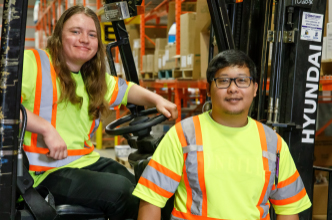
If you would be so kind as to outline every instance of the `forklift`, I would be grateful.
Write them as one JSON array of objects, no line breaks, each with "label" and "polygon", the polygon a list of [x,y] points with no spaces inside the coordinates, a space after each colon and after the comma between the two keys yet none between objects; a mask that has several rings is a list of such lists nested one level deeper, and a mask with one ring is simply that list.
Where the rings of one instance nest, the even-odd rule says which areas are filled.
[{"label": "forklift", "polygon": [[[274,128],[284,139],[288,145],[311,201],[313,196],[313,176],[314,170],[332,171],[326,168],[313,167],[313,163],[321,57],[326,5],[326,0],[207,0],[211,16],[210,47],[209,59],[213,58],[216,46],[219,52],[229,49],[239,49],[248,54],[256,64],[259,75],[259,93],[250,111],[252,117]],[[27,169],[28,161],[24,159],[22,145],[26,123],[25,109],[20,104],[21,87],[25,33],[28,1],[6,0],[3,6],[3,14],[1,46],[0,125],[0,219],[25,220],[80,219],[106,219],[103,213],[85,207],[69,205],[54,206],[53,198],[45,189],[37,190],[32,187],[33,181]],[[163,136],[151,136],[151,127],[167,120],[163,115],[149,116],[157,113],[156,109],[148,109],[128,103],[127,107],[131,114],[113,122],[106,127],[106,132],[110,135],[123,135],[131,147],[139,150],[129,156],[129,161],[134,167],[137,181]],[[105,0],[104,8],[106,17],[113,24],[116,41],[106,46],[112,76],[117,74],[110,49],[115,47],[119,48],[127,80],[139,84],[138,78],[125,25],[123,19],[137,15],[136,6],[141,5],[141,0]],[[167,220],[174,205],[170,199],[162,211],[162,218]],[[270,83],[267,76],[269,49],[269,43],[273,43]],[[332,219],[332,195],[331,184],[329,184],[328,210],[327,219]],[[312,218],[312,207],[299,215],[301,220],[308,220]],[[17,205],[17,194],[24,198],[23,207]],[[21,110],[23,116],[21,131],[19,127]],[[271,19],[273,3],[275,8],[274,19]],[[271,208],[271,219],[276,219]],[[317,26],[310,26],[314,20]],[[120,125],[130,122],[126,127]],[[273,22],[275,29],[270,30]]]}]

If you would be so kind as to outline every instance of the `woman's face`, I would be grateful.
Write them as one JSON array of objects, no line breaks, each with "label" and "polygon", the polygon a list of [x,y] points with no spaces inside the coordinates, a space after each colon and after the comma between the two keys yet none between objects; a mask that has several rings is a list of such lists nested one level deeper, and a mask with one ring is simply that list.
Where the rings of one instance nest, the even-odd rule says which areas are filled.
[{"label": "woman's face", "polygon": [[62,42],[64,55],[66,62],[68,66],[71,71],[77,71],[78,66],[79,70],[83,64],[93,58],[97,52],[98,48],[98,40],[96,27],[93,19],[89,17],[82,13],[71,16],[64,24],[62,35]]}]

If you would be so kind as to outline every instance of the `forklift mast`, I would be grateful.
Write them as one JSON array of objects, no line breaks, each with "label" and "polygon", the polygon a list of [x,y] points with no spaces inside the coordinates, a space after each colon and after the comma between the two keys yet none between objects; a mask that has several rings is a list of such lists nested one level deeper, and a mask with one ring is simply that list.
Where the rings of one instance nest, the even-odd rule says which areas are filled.
[{"label": "forklift mast", "polygon": [[26,19],[27,15],[28,1],[5,0],[3,6],[3,12],[1,44],[0,83],[0,157],[0,219],[14,219],[15,214],[16,194],[17,171],[18,157],[18,141],[20,114],[21,87],[23,63],[23,57],[25,42]]}]

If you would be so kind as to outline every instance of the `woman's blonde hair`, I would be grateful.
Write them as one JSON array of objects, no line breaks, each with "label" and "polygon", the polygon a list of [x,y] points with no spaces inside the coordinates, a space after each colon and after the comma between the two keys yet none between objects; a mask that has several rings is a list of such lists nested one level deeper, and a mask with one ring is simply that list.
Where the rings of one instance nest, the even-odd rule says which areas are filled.
[{"label": "woman's blonde hair", "polygon": [[47,42],[47,48],[52,58],[52,63],[56,72],[60,82],[61,94],[59,101],[68,101],[75,105],[76,104],[81,106],[84,99],[76,94],[76,83],[72,76],[71,72],[68,67],[65,59],[63,55],[62,33],[65,22],[73,15],[81,13],[93,19],[96,27],[98,42],[98,50],[94,57],[90,60],[83,64],[80,71],[89,97],[89,103],[88,112],[91,119],[95,119],[99,117],[100,113],[103,113],[107,111],[107,104],[104,98],[107,91],[107,86],[105,80],[105,50],[101,38],[101,30],[98,17],[91,9],[80,5],[77,5],[70,8],[63,13],[57,22],[53,33]]}]

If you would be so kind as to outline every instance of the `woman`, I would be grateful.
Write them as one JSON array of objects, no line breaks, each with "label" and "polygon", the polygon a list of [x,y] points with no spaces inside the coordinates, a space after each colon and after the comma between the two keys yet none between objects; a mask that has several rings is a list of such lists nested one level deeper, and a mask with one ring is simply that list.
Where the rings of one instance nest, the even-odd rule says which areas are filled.
[{"label": "woman", "polygon": [[76,204],[103,211],[111,219],[117,219],[136,218],[138,207],[138,199],[131,194],[135,185],[134,176],[130,173],[123,166],[108,158],[101,158],[98,153],[93,152],[93,146],[89,140],[98,125],[100,115],[107,112],[110,107],[115,108],[128,102],[138,105],[155,106],[162,114],[171,119],[177,118],[177,112],[176,105],[141,87],[105,73],[105,53],[101,38],[101,32],[98,17],[91,9],[80,6],[73,6],[64,12],[56,24],[53,35],[48,39],[46,51],[38,50],[25,51],[24,60],[21,100],[27,111],[27,130],[24,140],[24,149],[30,162],[29,171],[35,181],[34,188],[40,184],[48,188],[55,198],[56,205],[63,204]]}]

